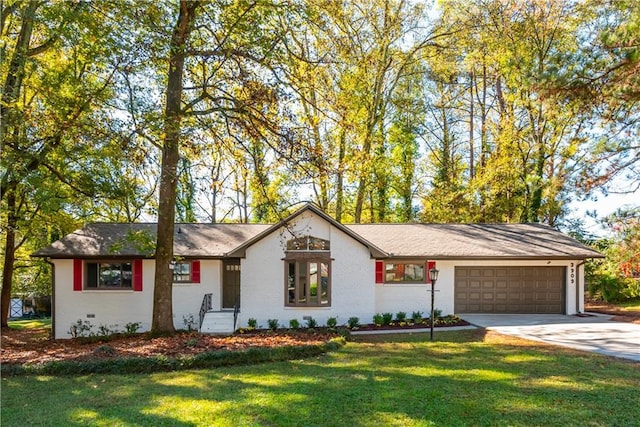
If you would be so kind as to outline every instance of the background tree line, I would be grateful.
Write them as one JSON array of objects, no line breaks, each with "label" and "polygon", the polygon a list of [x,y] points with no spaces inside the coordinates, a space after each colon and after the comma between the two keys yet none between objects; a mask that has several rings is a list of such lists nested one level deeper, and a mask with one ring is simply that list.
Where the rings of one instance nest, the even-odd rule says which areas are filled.
[{"label": "background tree line", "polygon": [[[165,309],[170,301],[170,272],[164,262],[172,257],[172,223],[200,221],[272,222],[279,219],[300,202],[311,201],[341,222],[541,222],[581,231],[567,210],[570,201],[613,190],[611,184],[622,178],[631,192],[640,186],[638,131],[640,6],[634,1],[544,1],[446,0],[433,5],[405,0],[254,0],[135,2],[116,0],[52,2],[37,0],[6,0],[0,5],[1,151],[2,323],[6,323],[10,292],[46,292],[50,285],[49,265],[28,255],[88,221],[158,221],[166,232],[156,243],[156,302]],[[607,259],[612,276],[638,271],[638,210],[631,209],[608,221],[625,223],[611,245],[630,260]]]}]

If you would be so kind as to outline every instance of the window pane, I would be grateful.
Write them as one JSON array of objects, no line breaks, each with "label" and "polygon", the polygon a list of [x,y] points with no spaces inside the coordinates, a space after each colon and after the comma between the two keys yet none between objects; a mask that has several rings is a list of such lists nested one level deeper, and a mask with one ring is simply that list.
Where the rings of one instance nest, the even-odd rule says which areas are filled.
[{"label": "window pane", "polygon": [[385,282],[424,282],[425,276],[425,265],[421,263],[387,263],[385,271]]},{"label": "window pane", "polygon": [[310,294],[310,300],[314,303],[318,301],[318,263],[309,263],[309,272]]},{"label": "window pane", "polygon": [[320,277],[321,285],[321,304],[328,304],[329,300],[329,263],[321,263],[321,273]]},{"label": "window pane", "polygon": [[307,303],[307,280],[308,282],[307,273],[307,262],[298,262],[298,287],[297,291],[298,303]]},{"label": "window pane", "polygon": [[295,281],[296,277],[295,272],[296,262],[288,262],[288,272],[287,283],[288,303],[294,304],[296,300],[295,295]]},{"label": "window pane", "polygon": [[113,264],[103,263],[99,265],[100,272],[99,275],[99,287],[119,287],[121,284],[121,268],[120,264]]},{"label": "window pane", "polygon": [[132,280],[133,276],[132,271],[132,264],[130,263],[123,263],[122,265],[121,263],[122,269],[122,287],[127,288],[131,288],[132,286]]},{"label": "window pane", "polygon": [[191,262],[178,262],[180,263],[175,263],[173,271],[173,282],[189,282],[191,279]]},{"label": "window pane", "polygon": [[98,286],[98,264],[94,263],[88,263],[86,264],[87,268],[87,281],[86,286],[89,288],[97,288]]}]

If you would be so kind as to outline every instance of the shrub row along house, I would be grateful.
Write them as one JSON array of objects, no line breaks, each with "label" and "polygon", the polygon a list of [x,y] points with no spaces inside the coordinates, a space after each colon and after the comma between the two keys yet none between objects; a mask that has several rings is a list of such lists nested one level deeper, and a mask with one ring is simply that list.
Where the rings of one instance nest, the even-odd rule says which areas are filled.
[{"label": "shrub row along house", "polygon": [[[228,333],[254,319],[262,326],[270,319],[279,319],[285,325],[292,318],[302,322],[310,317],[322,325],[329,317],[336,317],[341,325],[351,317],[359,317],[362,323],[369,323],[375,313],[421,311],[428,314],[430,307],[429,269],[436,267],[440,272],[436,285],[435,306],[442,314],[485,313],[550,313],[573,314],[583,311],[583,264],[585,259],[601,257],[599,253],[548,226],[537,224],[341,224],[312,205],[307,205],[277,224],[177,224],[175,228],[173,304],[175,328],[195,327],[204,332]],[[53,265],[53,308],[54,338],[68,338],[71,325],[79,321],[123,329],[124,324],[139,323],[144,331],[151,327],[155,261],[149,243],[155,240],[156,224],[129,224],[95,223],[74,232],[33,255],[49,259]]]}]

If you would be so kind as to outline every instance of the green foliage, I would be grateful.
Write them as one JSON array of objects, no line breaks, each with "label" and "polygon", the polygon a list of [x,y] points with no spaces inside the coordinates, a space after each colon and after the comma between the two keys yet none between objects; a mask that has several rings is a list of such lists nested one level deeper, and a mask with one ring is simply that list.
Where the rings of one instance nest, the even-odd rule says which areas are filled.
[{"label": "green foliage", "polygon": [[306,324],[307,328],[312,329],[316,328],[318,325],[317,321],[310,316],[306,319]]},{"label": "green foliage", "polygon": [[373,322],[376,326],[380,326],[384,324],[384,319],[382,315],[383,314],[377,313],[373,315]]},{"label": "green foliage", "polygon": [[256,329],[257,327],[257,320],[254,318],[249,318],[247,322],[248,328],[251,329]]},{"label": "green foliage", "polygon": [[300,328],[300,322],[296,319],[291,319],[289,322],[289,328],[293,330],[296,330]]},{"label": "green foliage", "polygon": [[382,321],[384,325],[389,325],[392,323],[393,319],[393,314],[391,313],[383,313],[382,316]]},{"label": "green foliage", "polygon": [[337,326],[337,324],[338,322],[336,317],[329,317],[327,320],[326,325],[329,329],[334,330]]},{"label": "green foliage", "polygon": [[415,323],[421,323],[423,319],[423,313],[420,311],[413,311],[411,317],[411,318],[414,322]]},{"label": "green foliage", "polygon": [[124,325],[125,331],[123,332],[127,335],[133,335],[137,333],[143,325],[139,322],[129,322]]},{"label": "green foliage", "polygon": [[267,323],[270,330],[275,331],[278,329],[279,324],[278,319],[268,319]]},{"label": "green foliage", "polygon": [[347,322],[348,328],[352,329],[356,329],[360,326],[359,319],[360,318],[353,316],[355,317],[350,317]]},{"label": "green foliage", "polygon": [[396,314],[395,318],[397,322],[405,322],[407,315],[407,313],[402,311],[401,311],[397,313]]},{"label": "green foliage", "polygon": [[70,326],[69,333],[73,338],[84,337],[88,337],[93,335],[92,328],[93,330],[93,325],[88,321],[83,321],[82,319],[78,319],[77,321]]},{"label": "green foliage", "polygon": [[[121,357],[105,360],[94,360],[77,362],[69,361],[59,361],[25,365],[3,364],[0,368],[1,376],[32,375],[44,375],[71,376],[95,374],[117,374],[115,375],[159,372],[194,369],[200,369],[239,365],[251,365],[261,363],[301,359],[315,356],[341,348],[346,343],[344,337],[336,337],[325,343],[321,344],[267,348],[252,348],[242,351],[212,351],[174,358],[163,356],[156,356],[143,358]],[[100,346],[110,355],[115,354],[110,346]]]}]

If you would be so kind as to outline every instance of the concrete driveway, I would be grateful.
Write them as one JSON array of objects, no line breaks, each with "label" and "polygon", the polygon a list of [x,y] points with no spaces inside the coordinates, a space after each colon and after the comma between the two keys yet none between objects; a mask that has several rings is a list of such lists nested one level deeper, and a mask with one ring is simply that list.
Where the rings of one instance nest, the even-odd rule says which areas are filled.
[{"label": "concrete driveway", "polygon": [[602,354],[636,361],[640,361],[640,325],[630,323],[610,321],[611,316],[598,314],[588,317],[557,315],[510,315],[488,314],[462,314],[461,317],[476,326],[481,327],[504,334],[523,338]]}]

